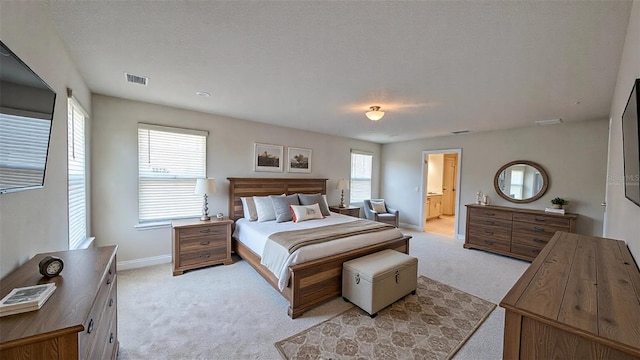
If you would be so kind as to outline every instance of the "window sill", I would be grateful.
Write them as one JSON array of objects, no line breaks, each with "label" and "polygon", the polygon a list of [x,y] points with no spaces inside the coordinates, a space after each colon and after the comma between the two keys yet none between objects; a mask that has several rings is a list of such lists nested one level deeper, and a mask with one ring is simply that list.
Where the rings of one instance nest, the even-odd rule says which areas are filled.
[{"label": "window sill", "polygon": [[75,250],[86,249],[92,247],[93,247],[94,241],[95,241],[95,237],[88,237],[76,247],[72,249],[70,247],[70,250]]},{"label": "window sill", "polygon": [[156,221],[158,222],[139,223],[134,226],[136,229],[141,231],[158,229],[165,228],[170,228],[171,226],[171,221]]}]

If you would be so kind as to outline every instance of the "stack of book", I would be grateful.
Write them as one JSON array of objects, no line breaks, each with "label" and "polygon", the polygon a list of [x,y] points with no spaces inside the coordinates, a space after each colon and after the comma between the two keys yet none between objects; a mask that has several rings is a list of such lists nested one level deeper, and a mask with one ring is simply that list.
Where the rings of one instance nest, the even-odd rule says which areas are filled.
[{"label": "stack of book", "polygon": [[545,208],[545,212],[552,213],[560,214],[564,215],[565,213],[565,209],[547,208]]},{"label": "stack of book", "polygon": [[13,289],[10,293],[0,300],[0,317],[10,315],[37,310],[41,308],[48,298],[52,295],[56,288],[55,283],[48,283],[46,284],[17,288]]}]

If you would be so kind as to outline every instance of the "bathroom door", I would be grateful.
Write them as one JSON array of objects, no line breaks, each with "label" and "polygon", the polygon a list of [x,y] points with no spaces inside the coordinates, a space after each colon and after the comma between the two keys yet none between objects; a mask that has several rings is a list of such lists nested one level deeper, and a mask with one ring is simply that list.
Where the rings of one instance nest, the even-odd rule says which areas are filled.
[{"label": "bathroom door", "polygon": [[444,154],[443,183],[442,212],[443,215],[455,215],[456,184],[457,176],[457,154]]}]

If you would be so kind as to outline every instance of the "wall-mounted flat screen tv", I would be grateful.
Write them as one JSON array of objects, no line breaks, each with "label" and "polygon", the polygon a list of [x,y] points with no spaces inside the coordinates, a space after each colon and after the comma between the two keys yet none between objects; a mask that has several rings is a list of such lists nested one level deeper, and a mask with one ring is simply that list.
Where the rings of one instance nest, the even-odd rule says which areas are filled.
[{"label": "wall-mounted flat screen tv", "polygon": [[638,117],[640,105],[640,79],[636,79],[629,99],[622,117],[623,144],[624,166],[624,183],[625,197],[640,207],[640,126]]},{"label": "wall-mounted flat screen tv", "polygon": [[56,97],[56,93],[13,52],[0,40],[0,194],[43,187],[44,183],[50,136]]}]

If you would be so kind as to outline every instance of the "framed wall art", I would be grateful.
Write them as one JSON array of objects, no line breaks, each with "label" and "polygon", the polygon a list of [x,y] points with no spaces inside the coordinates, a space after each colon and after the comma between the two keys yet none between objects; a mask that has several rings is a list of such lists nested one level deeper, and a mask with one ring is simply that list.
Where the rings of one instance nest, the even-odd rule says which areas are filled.
[{"label": "framed wall art", "polygon": [[284,146],[280,145],[276,145],[259,143],[254,143],[254,171],[275,172],[283,172],[284,150]]},{"label": "framed wall art", "polygon": [[287,166],[287,171],[294,173],[311,173],[311,168],[312,150],[304,148],[288,147]]}]

